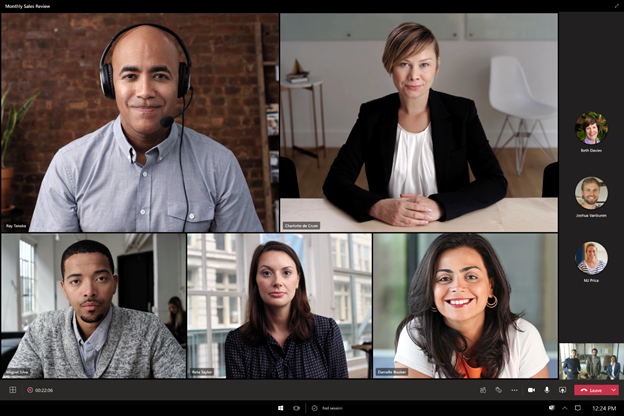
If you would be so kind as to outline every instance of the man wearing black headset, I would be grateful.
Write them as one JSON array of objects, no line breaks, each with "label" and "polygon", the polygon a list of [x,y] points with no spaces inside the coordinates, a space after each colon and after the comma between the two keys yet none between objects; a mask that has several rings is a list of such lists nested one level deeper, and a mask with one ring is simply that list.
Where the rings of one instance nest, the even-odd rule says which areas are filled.
[{"label": "man wearing black headset", "polygon": [[[54,157],[44,177],[29,231],[36,232],[261,232],[262,228],[254,208],[250,193],[238,162],[231,151],[207,137],[184,127],[184,112],[187,108],[185,96],[188,90],[193,94],[190,78],[191,60],[183,41],[171,30],[158,25],[140,24],[124,29],[114,37],[104,51],[100,64],[102,89],[106,97],[115,100],[120,113],[119,117],[100,129],[63,147]],[[168,35],[175,38],[184,51],[186,62],[180,62],[176,43]],[[107,53],[117,39],[110,64],[104,64]],[[179,97],[185,99],[182,112],[174,116]],[[173,118],[181,115],[182,125],[173,123]]]},{"label": "man wearing black headset", "polygon": [[[176,74],[178,67],[178,52],[174,43],[160,31],[150,26],[140,26],[135,29],[122,35],[112,55],[113,79],[116,103],[120,113],[122,129],[126,138],[136,151],[139,163],[145,165],[146,159],[145,152],[166,139],[171,128],[163,128],[160,124],[161,118],[174,114],[177,103],[178,79],[183,77]],[[140,65],[133,64],[136,60]]]}]

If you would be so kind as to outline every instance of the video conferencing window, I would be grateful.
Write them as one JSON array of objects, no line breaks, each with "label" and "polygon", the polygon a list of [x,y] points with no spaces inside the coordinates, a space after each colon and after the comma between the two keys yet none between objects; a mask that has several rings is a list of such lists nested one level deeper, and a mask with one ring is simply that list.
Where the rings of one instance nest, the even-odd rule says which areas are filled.
[{"label": "video conferencing window", "polygon": [[48,5],[5,4],[2,16],[2,265],[0,398],[7,401],[102,400],[184,400],[284,413],[365,412],[380,401],[399,408],[442,403],[450,410],[487,401],[503,401],[523,409],[618,411],[624,346],[622,327],[622,175],[624,92],[624,15],[616,3],[593,12],[386,14],[252,13],[216,14],[66,14]]}]

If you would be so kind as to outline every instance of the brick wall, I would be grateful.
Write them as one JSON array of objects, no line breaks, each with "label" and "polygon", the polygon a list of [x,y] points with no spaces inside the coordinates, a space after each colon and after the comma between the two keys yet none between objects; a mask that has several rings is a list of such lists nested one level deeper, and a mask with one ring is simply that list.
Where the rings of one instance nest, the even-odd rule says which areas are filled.
[{"label": "brick wall", "polygon": [[[117,117],[118,113],[115,102],[104,97],[99,83],[99,61],[106,45],[117,32],[131,24],[147,22],[163,25],[176,32],[186,44],[192,59],[192,83],[195,92],[193,102],[185,114],[185,125],[223,144],[235,154],[245,174],[259,218],[266,229],[266,213],[264,198],[257,74],[253,22],[262,22],[264,61],[276,61],[279,54],[279,14],[59,14],[10,13],[2,15],[1,25],[2,53],[2,93],[11,88],[5,105],[13,103],[19,108],[39,89],[40,94],[17,129],[6,159],[7,165],[15,168],[10,203],[24,210],[24,220],[29,223],[34,209],[40,185],[51,159],[60,147],[97,129]],[[279,93],[274,67],[265,67],[266,103],[279,102]]]}]

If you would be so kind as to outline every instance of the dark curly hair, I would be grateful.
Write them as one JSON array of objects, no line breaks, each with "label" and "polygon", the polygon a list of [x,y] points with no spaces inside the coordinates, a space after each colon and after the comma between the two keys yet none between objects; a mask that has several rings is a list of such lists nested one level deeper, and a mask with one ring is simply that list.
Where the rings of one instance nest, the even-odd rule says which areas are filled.
[{"label": "dark curly hair", "polygon": [[101,253],[108,259],[111,271],[111,275],[114,275],[114,262],[110,250],[103,244],[99,242],[91,240],[81,240],[69,246],[63,253],[61,261],[61,269],[62,277],[64,280],[65,264],[66,260],[74,254],[87,253]]},{"label": "dark curly hair", "polygon": [[396,348],[402,330],[406,326],[411,339],[425,354],[430,362],[435,365],[435,371],[447,378],[461,378],[465,376],[453,365],[453,359],[456,354],[465,352],[468,347],[467,339],[458,331],[446,325],[444,318],[440,313],[431,311],[435,304],[433,291],[436,261],[445,251],[461,247],[468,247],[477,251],[481,256],[489,278],[493,283],[493,293],[499,301],[496,308],[485,308],[485,320],[481,337],[473,346],[471,355],[482,370],[481,378],[495,378],[502,373],[509,353],[508,327],[512,326],[519,331],[516,321],[523,315],[512,313],[509,306],[511,289],[500,261],[495,251],[487,239],[477,234],[444,234],[437,237],[428,248],[411,281],[408,297],[409,314],[399,325],[396,332],[395,343]]}]

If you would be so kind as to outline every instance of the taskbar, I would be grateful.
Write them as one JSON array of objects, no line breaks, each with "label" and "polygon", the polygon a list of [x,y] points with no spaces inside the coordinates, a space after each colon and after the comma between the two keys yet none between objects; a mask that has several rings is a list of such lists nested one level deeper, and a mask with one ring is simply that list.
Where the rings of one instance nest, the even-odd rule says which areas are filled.
[{"label": "taskbar", "polygon": [[[573,412],[577,414],[582,413],[597,413],[620,414],[624,408],[624,402],[620,400],[502,400],[495,401],[486,399],[464,401],[454,400],[406,400],[392,401],[380,400],[310,401],[270,400],[253,401],[243,400],[234,401],[224,400],[177,400],[170,398],[166,400],[147,400],[123,401],[112,400],[100,401],[104,405],[134,402],[144,407],[165,405],[171,403],[178,406],[182,403],[192,403],[199,406],[204,406],[206,411],[215,412],[225,412],[232,411],[241,412],[248,411],[252,414],[274,415],[351,415],[384,414],[381,412],[412,412],[436,410],[443,412],[463,412],[480,409],[517,414],[516,412],[539,412],[544,415],[548,412],[553,414]],[[31,409],[38,406],[49,406],[60,402],[56,400],[25,400],[19,400],[21,406]],[[76,397],[74,401],[81,402],[80,398]],[[90,400],[89,405],[96,404]],[[451,391],[448,396],[453,396]],[[60,401],[65,403],[69,401]]]}]

